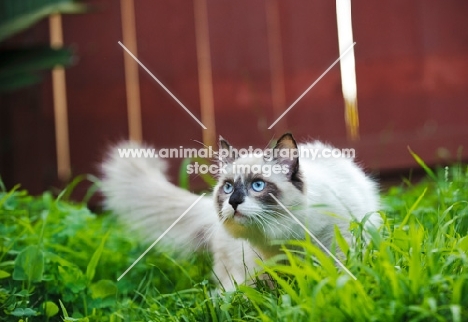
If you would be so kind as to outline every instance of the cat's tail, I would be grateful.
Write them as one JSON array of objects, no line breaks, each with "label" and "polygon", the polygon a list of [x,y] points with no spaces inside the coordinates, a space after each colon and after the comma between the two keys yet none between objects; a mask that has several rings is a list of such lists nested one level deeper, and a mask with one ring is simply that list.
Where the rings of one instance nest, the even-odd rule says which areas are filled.
[{"label": "cat's tail", "polygon": [[[151,148],[143,146],[134,142],[123,142],[111,148],[106,159],[102,165],[103,176],[101,190],[104,195],[104,206],[114,212],[129,229],[129,233],[137,231],[147,242],[154,242],[200,197],[170,183],[164,174],[167,165],[163,160],[153,157],[138,157],[131,155],[131,151],[151,151]],[[169,231],[161,240],[161,243],[168,242],[190,251],[202,246],[209,246],[209,232],[218,221],[214,203],[211,197],[205,196],[196,203]]]}]

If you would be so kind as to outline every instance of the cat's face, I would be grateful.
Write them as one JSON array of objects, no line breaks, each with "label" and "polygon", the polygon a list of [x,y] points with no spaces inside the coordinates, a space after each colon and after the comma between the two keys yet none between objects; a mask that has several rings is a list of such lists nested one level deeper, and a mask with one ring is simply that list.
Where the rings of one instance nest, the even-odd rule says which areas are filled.
[{"label": "cat's face", "polygon": [[[220,219],[226,228],[234,237],[245,238],[258,243],[270,240],[291,238],[293,221],[289,214],[282,207],[278,201],[287,208],[302,206],[305,201],[305,187],[302,181],[298,157],[292,155],[297,146],[292,135],[286,134],[281,137],[273,150],[275,157],[269,157],[264,154],[251,155],[237,158],[231,155],[222,159],[225,164],[226,173],[221,175],[214,190],[216,205]],[[232,148],[224,139],[220,138],[220,149],[227,151]]]}]

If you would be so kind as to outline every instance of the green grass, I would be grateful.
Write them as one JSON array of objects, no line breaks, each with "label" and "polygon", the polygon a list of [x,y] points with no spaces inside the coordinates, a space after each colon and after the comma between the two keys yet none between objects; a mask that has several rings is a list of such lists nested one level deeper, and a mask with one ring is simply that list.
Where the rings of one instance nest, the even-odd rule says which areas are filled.
[{"label": "green grass", "polygon": [[207,254],[195,254],[187,258],[178,256],[176,252],[158,246],[117,283],[118,278],[148,246],[139,244],[135,236],[117,223],[107,214],[96,216],[83,205],[67,202],[67,192],[56,198],[47,192],[37,198],[17,189],[0,192],[0,321],[304,321],[468,321],[468,167],[459,165],[433,172],[428,169],[428,178],[415,185],[406,180],[383,195],[384,207],[381,213],[385,223],[380,232],[372,231],[372,242],[366,246],[361,243],[362,223],[352,223],[350,228],[357,240],[357,247],[353,251],[338,234],[335,243],[343,250],[349,249],[345,264],[358,279],[352,279],[317,248],[308,242],[295,243],[301,255],[286,251],[290,264],[265,264],[265,270],[273,277],[277,286],[274,290],[260,283],[256,289],[240,285],[235,292],[215,292],[213,283],[209,281],[211,262]]}]

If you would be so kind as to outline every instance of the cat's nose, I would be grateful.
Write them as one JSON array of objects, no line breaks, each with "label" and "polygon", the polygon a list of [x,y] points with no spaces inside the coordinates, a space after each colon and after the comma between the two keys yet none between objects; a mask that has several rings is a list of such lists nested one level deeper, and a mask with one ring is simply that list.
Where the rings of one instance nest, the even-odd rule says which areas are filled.
[{"label": "cat's nose", "polygon": [[244,193],[238,190],[235,190],[229,199],[229,204],[234,208],[232,209],[237,210],[238,205],[242,203],[244,201],[245,197]]}]

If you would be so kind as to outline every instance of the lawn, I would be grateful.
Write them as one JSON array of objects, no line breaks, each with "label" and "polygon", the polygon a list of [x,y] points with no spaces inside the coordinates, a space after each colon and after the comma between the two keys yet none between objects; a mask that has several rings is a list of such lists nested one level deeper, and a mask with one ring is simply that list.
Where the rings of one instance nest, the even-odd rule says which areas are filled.
[{"label": "lawn", "polygon": [[332,260],[309,242],[297,243],[294,253],[286,251],[290,265],[265,263],[264,268],[274,279],[277,288],[272,289],[260,283],[256,289],[240,285],[235,292],[216,291],[216,287],[210,279],[210,257],[202,253],[182,258],[176,251],[156,246],[121,281],[116,280],[149,246],[138,243],[138,237],[119,225],[110,214],[95,215],[82,204],[67,200],[73,184],[58,197],[48,192],[40,196],[32,196],[18,187],[8,190],[0,186],[0,321],[277,321],[468,321],[468,167],[462,164],[433,171],[426,168],[427,177],[417,184],[403,178],[401,185],[390,188],[383,196],[384,206],[381,213],[385,223],[380,232],[372,231],[372,242],[365,246],[361,243],[362,224],[354,222],[349,226],[356,239],[357,247],[351,250],[338,234],[335,243],[348,252],[345,263],[357,280],[338,268]]}]

